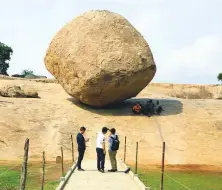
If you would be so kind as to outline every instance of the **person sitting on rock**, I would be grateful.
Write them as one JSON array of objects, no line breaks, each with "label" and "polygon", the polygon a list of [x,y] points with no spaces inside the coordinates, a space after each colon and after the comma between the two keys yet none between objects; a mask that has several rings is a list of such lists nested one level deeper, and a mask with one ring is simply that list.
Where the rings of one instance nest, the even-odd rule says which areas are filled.
[{"label": "person sitting on rock", "polygon": [[135,114],[141,114],[142,112],[142,106],[138,103],[133,107],[132,112]]},{"label": "person sitting on rock", "polygon": [[151,100],[147,101],[147,102],[145,106],[144,114],[148,116],[149,118],[153,113],[154,115],[154,108],[155,106],[152,100]]},{"label": "person sitting on rock", "polygon": [[158,108],[159,104],[159,100],[157,100],[156,105]]},{"label": "person sitting on rock", "polygon": [[161,111],[164,111],[161,105],[159,105],[156,110],[156,114],[159,115],[163,112]]}]

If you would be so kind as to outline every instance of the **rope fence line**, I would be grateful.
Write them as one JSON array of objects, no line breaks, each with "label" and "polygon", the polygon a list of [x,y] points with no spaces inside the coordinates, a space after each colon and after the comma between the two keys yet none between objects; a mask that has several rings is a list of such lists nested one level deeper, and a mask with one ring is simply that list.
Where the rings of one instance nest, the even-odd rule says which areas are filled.
[{"label": "rope fence line", "polygon": [[189,190],[193,190],[191,189],[179,181],[173,178],[167,174],[165,172],[164,176],[165,175],[175,182],[179,184],[185,188]]},{"label": "rope fence line", "polygon": [[[7,168],[3,170],[0,174],[0,180],[1,182],[1,177],[7,173],[8,173],[16,168],[20,168],[21,173],[17,175],[20,176],[20,182],[16,183],[16,187],[21,190],[25,190],[27,185],[30,181],[35,180],[32,175],[29,174],[31,173],[35,173],[38,169],[42,170],[42,172],[38,173],[38,178],[42,178],[42,183],[39,183],[39,189],[40,189],[44,190],[44,186],[48,183],[50,178],[50,181],[56,182],[55,185],[63,179],[61,177],[65,175],[65,173],[69,171],[69,167],[73,166],[74,156],[76,153],[74,147],[72,136],[70,135],[67,139],[69,140],[66,145],[71,147],[64,153],[64,159],[62,159],[58,158],[63,156],[60,152],[55,152],[55,158],[51,159],[51,157],[47,159],[47,150],[49,150],[51,145],[53,142],[48,141],[41,146],[42,151],[38,153],[41,154],[42,161],[40,160],[37,161],[37,163],[34,159],[33,162],[28,160],[29,156],[30,158],[29,151],[33,149],[32,148],[32,143],[30,143],[30,150],[26,147],[28,146],[29,147],[29,139],[27,138],[25,142],[24,151],[24,155],[22,155],[23,159],[24,160],[19,159],[19,163],[14,165],[11,168],[10,165],[11,164],[7,164],[10,168]],[[56,144],[55,145],[62,149],[66,146]],[[51,173],[52,171],[56,173],[53,179]],[[6,184],[10,186],[10,182],[6,183]],[[62,175],[61,172],[61,168],[62,170]],[[56,178],[55,180],[55,176],[57,176]]]},{"label": "rope fence line", "polygon": [[3,174],[7,173],[17,167],[21,165],[22,164],[17,164],[7,170],[1,173],[0,172],[0,176],[5,175]]},{"label": "rope fence line", "polygon": [[[123,146],[122,147],[124,161],[127,160],[123,163],[127,163],[127,161],[131,164],[129,164],[134,170],[134,173],[139,175],[137,176],[148,186],[152,184],[154,189],[159,189],[159,187],[157,183],[160,182],[160,188],[164,189],[163,187],[164,181],[163,175],[164,176],[168,179],[172,180],[173,183],[178,185],[187,190],[192,190],[189,186],[189,181],[184,183],[188,183],[187,185],[177,179],[177,176],[173,176],[173,177],[168,173],[170,170],[166,172],[164,170],[164,165],[165,165],[163,161],[164,159],[165,150],[163,147],[162,158],[163,158],[162,163],[162,171],[158,170],[158,168],[153,168],[152,165],[146,165],[145,167],[149,167],[148,171],[146,168],[143,168],[144,164],[140,166],[140,165],[137,159],[138,159],[137,153],[138,155],[138,149],[137,151],[138,146],[135,146],[137,148],[133,150],[128,146],[130,141],[125,137],[127,140]],[[132,162],[132,156],[135,157],[130,153],[133,152],[136,154],[136,158],[135,163]],[[158,173],[156,176],[156,174],[151,172],[150,174],[149,170],[150,169],[153,171],[157,172]],[[212,166],[218,167],[222,167],[221,165],[217,165],[215,164]],[[138,141],[133,143],[134,144],[133,147],[139,142]],[[130,146],[132,147],[132,145],[130,142]],[[159,176],[158,176],[159,173],[161,175]],[[192,181],[192,178],[189,179]],[[135,169],[134,167],[134,163],[135,165]],[[165,144],[164,141],[163,144]],[[129,159],[130,157],[130,161]]]},{"label": "rope fence line", "polygon": [[[165,172],[164,175],[166,176],[175,182],[179,184],[184,187],[184,188],[188,190],[193,190],[191,189],[187,186],[174,178],[169,175]],[[150,169],[157,172],[161,174],[162,173],[158,170],[151,167],[152,166],[147,165]]]}]

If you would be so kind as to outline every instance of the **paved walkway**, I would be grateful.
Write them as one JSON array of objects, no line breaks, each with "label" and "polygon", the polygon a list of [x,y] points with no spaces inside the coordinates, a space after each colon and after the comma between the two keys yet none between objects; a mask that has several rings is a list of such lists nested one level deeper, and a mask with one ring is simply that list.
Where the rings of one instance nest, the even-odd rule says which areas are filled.
[{"label": "paved walkway", "polygon": [[[104,172],[106,173],[101,173],[96,170],[96,161],[94,160],[85,160],[87,161],[83,161],[82,166],[86,171],[83,172],[75,171],[74,172],[70,178],[64,189],[67,190],[138,190],[138,186],[136,184],[129,175],[126,174],[122,172],[120,172],[125,170],[124,169],[119,167],[118,169],[121,170],[118,172],[112,173]],[[110,169],[110,162],[106,160],[106,169]]]}]

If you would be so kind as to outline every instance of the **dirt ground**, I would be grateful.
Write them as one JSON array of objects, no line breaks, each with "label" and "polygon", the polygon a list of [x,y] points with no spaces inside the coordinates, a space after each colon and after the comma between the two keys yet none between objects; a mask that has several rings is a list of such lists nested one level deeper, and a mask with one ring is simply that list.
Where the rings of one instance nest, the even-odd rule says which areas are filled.
[{"label": "dirt ground", "polygon": [[[161,160],[162,141],[166,141],[166,165],[213,165],[222,166],[222,101],[213,99],[207,100],[197,100],[181,99],[170,97],[169,93],[174,90],[199,88],[199,86],[192,85],[188,86],[167,84],[151,84],[146,88],[135,98],[114,106],[102,109],[93,109],[79,103],[67,94],[59,84],[53,83],[25,80],[0,80],[0,87],[9,84],[14,84],[36,89],[39,93],[40,99],[20,99],[0,97],[0,160],[21,160],[23,155],[24,143],[26,138],[30,138],[30,150],[29,157],[30,161],[41,161],[42,151],[46,151],[46,160],[55,162],[56,156],[61,155],[60,151],[61,145],[64,149],[64,155],[65,159],[71,159],[71,146],[70,135],[74,134],[74,140],[80,126],[87,126],[87,131],[86,136],[90,138],[86,153],[86,158],[95,158],[95,152],[96,136],[103,126],[114,127],[117,129],[121,142],[121,146],[119,152],[119,157],[123,158],[123,147],[124,137],[127,136],[127,160],[132,163],[135,159],[135,150],[136,142],[139,141],[139,162],[145,164],[159,164]],[[145,103],[148,99],[159,100],[165,111],[161,116],[154,116],[150,118],[143,116],[134,116],[131,112],[131,108],[136,102]],[[215,94],[221,91],[221,86],[206,86],[210,91]]]}]

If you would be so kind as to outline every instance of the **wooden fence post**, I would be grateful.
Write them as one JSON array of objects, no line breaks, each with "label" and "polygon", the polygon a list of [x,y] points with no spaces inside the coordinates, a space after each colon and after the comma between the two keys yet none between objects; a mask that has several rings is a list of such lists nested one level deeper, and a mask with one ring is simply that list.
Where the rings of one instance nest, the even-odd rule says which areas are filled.
[{"label": "wooden fence post", "polygon": [[161,179],[160,190],[163,190],[164,189],[164,185],[163,187],[164,183],[163,185],[164,179],[164,172],[165,158],[165,142],[163,142],[162,157],[162,164]]},{"label": "wooden fence post", "polygon": [[126,161],[126,143],[127,137],[125,135],[125,139],[124,150],[124,164]]},{"label": "wooden fence post", "polygon": [[29,139],[27,138],[25,142],[24,150],[24,154],[22,166],[20,180],[20,190],[25,190],[26,186],[27,170],[28,155],[29,147]]},{"label": "wooden fence post", "polygon": [[72,161],[74,164],[74,149],[73,140],[73,136],[71,134],[71,145],[72,157]]},{"label": "wooden fence post", "polygon": [[64,163],[63,152],[63,148],[61,146],[61,157],[62,161],[61,159],[62,172],[62,178],[64,175]]},{"label": "wooden fence post", "polygon": [[139,173],[138,172],[138,141],[136,144],[136,159],[135,170],[135,174]]},{"label": "wooden fence post", "polygon": [[43,156],[42,169],[43,173],[42,174],[42,185],[41,190],[44,190],[44,186],[45,176],[45,153],[43,150]]}]

